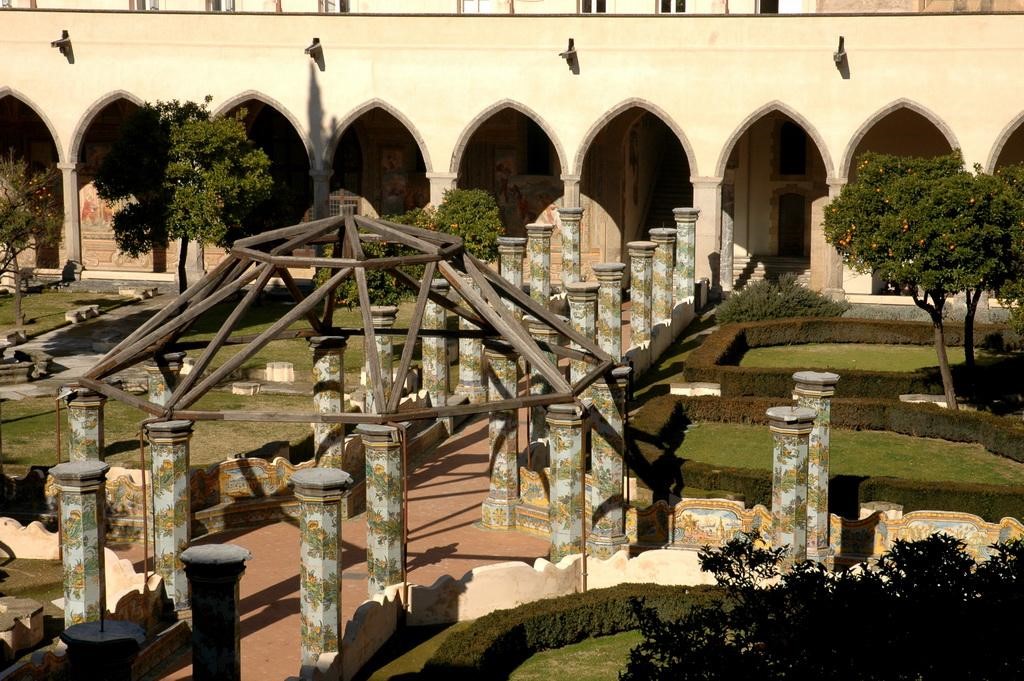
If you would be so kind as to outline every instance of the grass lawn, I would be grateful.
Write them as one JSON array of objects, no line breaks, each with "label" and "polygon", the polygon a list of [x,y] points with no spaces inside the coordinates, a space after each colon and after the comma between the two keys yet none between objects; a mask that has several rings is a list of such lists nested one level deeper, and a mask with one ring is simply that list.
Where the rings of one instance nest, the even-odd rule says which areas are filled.
[{"label": "grass lawn", "polygon": [[[950,481],[998,484],[1024,484],[1024,465],[990,453],[979,445],[915,437],[885,432],[832,429],[831,433],[830,454],[830,474],[890,476],[923,481]],[[700,423],[688,430],[677,454],[684,458],[724,466],[770,470],[772,463],[772,439],[767,427],[724,423]]]},{"label": "grass lawn", "polygon": [[[871,344],[800,344],[749,349],[743,356],[739,365],[743,367],[770,368],[798,368],[809,367],[837,369],[853,369],[873,371],[908,372],[928,367],[937,367],[938,363],[934,348],[929,346]],[[1010,356],[1014,353],[997,353],[977,348],[976,359],[981,366]],[[962,347],[948,347],[947,352],[951,365],[964,363],[964,352]]]},{"label": "grass lawn", "polygon": [[568,678],[574,681],[604,681],[618,678],[619,672],[623,671],[628,660],[631,649],[643,640],[639,631],[629,631],[609,636],[591,638],[563,648],[537,653],[513,671],[509,678],[513,681],[547,681],[553,678]]},{"label": "grass lawn", "polygon": [[[3,452],[5,469],[8,473],[25,471],[29,465],[52,465],[56,461],[54,399],[37,398],[3,403]],[[300,439],[311,432],[309,424],[299,423],[196,422],[191,447],[191,462],[193,467],[202,467],[223,460],[228,456],[254,450],[269,441]],[[105,408],[106,461],[113,465],[138,468],[138,425],[147,415],[136,409],[109,399]],[[272,411],[284,410],[296,412],[311,408],[311,398],[303,396],[264,395],[240,396],[218,391],[209,394],[197,402],[197,408]],[[62,408],[62,460],[67,460],[67,431],[66,414]]]},{"label": "grass lawn", "polygon": [[439,625],[400,629],[355,677],[356,681],[388,681],[392,679],[414,679],[422,670],[423,666],[451,633],[466,628],[470,622],[461,622],[448,626]]},{"label": "grass lawn", "polygon": [[696,335],[714,328],[716,322],[713,314],[706,314],[691,323],[680,336],[666,351],[653,367],[635,382],[634,391],[636,398],[640,399],[667,392],[670,383],[678,380],[686,359],[691,352],[701,345],[705,337],[704,335]]},{"label": "grass lawn", "polygon": [[[41,293],[25,294],[22,299],[22,307],[26,322],[24,329],[29,337],[37,336],[65,324],[64,314],[73,309],[90,305],[98,305],[101,311],[106,311],[131,302],[127,297],[115,294],[80,292],[69,292],[47,290]],[[0,331],[8,331],[15,328],[13,295],[0,297]]]}]

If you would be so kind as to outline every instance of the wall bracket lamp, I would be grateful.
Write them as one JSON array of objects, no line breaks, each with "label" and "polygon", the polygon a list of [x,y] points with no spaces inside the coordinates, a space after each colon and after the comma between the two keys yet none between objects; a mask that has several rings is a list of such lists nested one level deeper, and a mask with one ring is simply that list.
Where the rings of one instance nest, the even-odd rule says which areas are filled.
[{"label": "wall bracket lamp", "polygon": [[71,61],[71,52],[72,48],[71,41],[68,30],[62,30],[61,38],[51,41],[51,47],[56,48],[60,51],[60,53]]},{"label": "wall bracket lamp", "polygon": [[560,52],[558,56],[566,61],[569,68],[572,73],[577,74],[579,73],[579,66],[578,55],[574,45],[574,39],[570,37],[568,40],[568,45],[566,51]]}]

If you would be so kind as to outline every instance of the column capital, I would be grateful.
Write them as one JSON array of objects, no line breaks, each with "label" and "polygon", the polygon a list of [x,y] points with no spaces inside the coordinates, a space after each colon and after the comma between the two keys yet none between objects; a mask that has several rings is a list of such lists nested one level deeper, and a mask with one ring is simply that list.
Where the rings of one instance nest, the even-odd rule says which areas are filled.
[{"label": "column capital", "polygon": [[549,425],[566,426],[572,427],[581,425],[582,421],[582,413],[579,407],[573,402],[553,404],[547,406],[547,421]]},{"label": "column capital", "polygon": [[[551,341],[560,338],[562,334],[558,330],[553,328],[546,323],[530,315],[524,315],[523,321],[527,328],[530,335],[539,340],[544,340]],[[557,318],[564,323],[569,324],[569,319],[559,315]]]},{"label": "column capital", "polygon": [[77,171],[80,165],[79,163],[75,162],[58,162],[56,165],[57,168],[62,171]]},{"label": "column capital", "polygon": [[568,300],[570,304],[575,303],[584,303],[596,301],[598,292],[600,288],[600,284],[596,282],[591,282],[572,282],[565,285]]},{"label": "column capital", "polygon": [[635,257],[647,258],[652,257],[657,245],[655,242],[651,241],[642,240],[640,241],[636,241],[628,242],[627,245],[628,252],[630,256]]},{"label": "column capital", "polygon": [[541,223],[530,223],[526,225],[526,230],[530,238],[550,239],[555,225],[548,223]]},{"label": "column capital", "polygon": [[610,262],[608,263],[595,263],[591,268],[599,282],[603,284],[620,283],[627,264],[618,262]]},{"label": "column capital", "polygon": [[570,174],[564,173],[559,176],[560,180],[564,182],[578,182],[581,180],[581,176],[577,174]]},{"label": "column capital", "polygon": [[803,395],[817,397],[830,397],[834,395],[835,387],[841,377],[837,373],[828,372],[801,371],[793,374],[793,378],[796,383],[796,392]]},{"label": "column capital", "polygon": [[561,207],[556,209],[562,219],[570,218],[569,219],[575,218],[578,219],[582,217],[584,210],[582,207]]},{"label": "column capital", "polygon": [[433,279],[430,285],[430,289],[434,291],[442,294],[447,293],[450,289],[450,283],[446,279],[440,278],[442,279]]},{"label": "column capital", "polygon": [[450,172],[426,172],[425,177],[429,180],[449,180],[454,182],[458,178],[458,174]]},{"label": "column capital", "polygon": [[501,236],[497,238],[498,249],[501,254],[517,255],[517,253],[521,256],[525,255],[525,250],[527,242],[526,237]]},{"label": "column capital", "polygon": [[723,181],[724,177],[708,176],[698,176],[694,177],[691,177],[691,183],[694,187],[709,188],[717,187],[721,185]]},{"label": "column capital", "polygon": [[333,174],[333,168],[329,166],[321,168],[311,168],[309,171],[309,175],[314,179],[325,179],[330,178]]},{"label": "column capital", "polygon": [[252,558],[252,554],[246,549],[240,546],[232,544],[194,545],[182,552],[180,557],[184,565],[189,579],[205,582],[213,582],[232,581],[238,578],[245,570],[245,562]]},{"label": "column capital", "polygon": [[816,416],[815,410],[807,407],[780,406],[770,408],[766,411],[771,432],[783,434],[809,434]]},{"label": "column capital", "polygon": [[192,435],[193,422],[189,420],[171,420],[146,424],[145,428],[150,440],[156,443],[164,444],[178,442],[188,438]]},{"label": "column capital", "polygon": [[676,222],[689,223],[695,223],[699,217],[700,213],[700,209],[693,207],[679,207],[673,209],[673,214],[675,218]]},{"label": "column capital", "polygon": [[396,427],[377,424],[364,424],[357,425],[355,433],[361,436],[366,444],[381,446],[387,446],[399,444],[398,431]]},{"label": "column capital", "polygon": [[96,460],[87,459],[78,461],[66,462],[53,467],[49,472],[54,478],[59,488],[64,491],[85,492],[97,490],[104,484],[106,475],[109,470],[109,464]]},{"label": "column capital", "polygon": [[85,408],[102,406],[108,398],[102,394],[80,386],[76,384],[65,386],[60,390],[68,389],[72,391],[67,397],[66,402],[69,407],[80,407]]},{"label": "column capital", "polygon": [[332,468],[309,468],[297,471],[291,476],[290,483],[294,488],[295,495],[302,500],[310,500],[315,501],[337,499],[343,494],[349,491],[353,483],[353,477],[343,470]]},{"label": "column capital", "polygon": [[484,354],[488,362],[493,361],[517,361],[519,353],[509,346],[504,346],[500,347],[489,345],[484,346]]},{"label": "column capital", "polygon": [[308,338],[308,343],[311,349],[315,351],[320,350],[341,349],[345,349],[347,346],[348,335],[332,335],[330,336],[315,336]]},{"label": "column capital", "polygon": [[398,311],[398,306],[371,306],[370,311],[372,320],[375,326],[390,327],[395,323]]},{"label": "column capital", "polygon": [[845,176],[831,176],[826,179],[826,183],[830,188],[834,187],[838,187],[840,188],[844,186],[849,183],[849,178]]},{"label": "column capital", "polygon": [[656,243],[675,243],[678,233],[676,228],[659,228],[650,228],[649,233],[651,240]]}]

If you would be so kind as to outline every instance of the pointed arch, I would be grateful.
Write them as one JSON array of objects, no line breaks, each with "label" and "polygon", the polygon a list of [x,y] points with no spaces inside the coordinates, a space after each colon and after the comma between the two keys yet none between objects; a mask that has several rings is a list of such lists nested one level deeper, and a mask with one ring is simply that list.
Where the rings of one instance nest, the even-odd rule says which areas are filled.
[{"label": "pointed arch", "polygon": [[107,106],[120,99],[124,99],[139,107],[143,106],[145,102],[137,96],[124,90],[115,90],[105,95],[89,106],[75,127],[67,157],[72,162],[77,162],[86,133],[96,116]]},{"label": "pointed arch", "polygon": [[7,86],[0,86],[0,99],[10,96],[16,99],[33,111],[43,123],[49,132],[53,143],[57,151],[58,159],[58,163],[66,162],[65,151],[55,127],[52,122],[32,100],[19,91]]},{"label": "pointed arch", "polygon": [[735,145],[751,126],[767,115],[773,113],[781,113],[802,127],[807,134],[813,141],[823,161],[827,177],[833,177],[834,167],[830,152],[822,135],[804,116],[786,104],[778,100],[773,100],[760,107],[745,118],[727,140],[723,147],[718,161],[716,165],[715,177],[723,177],[729,157]]},{"label": "pointed arch", "polygon": [[308,161],[311,169],[321,167],[321,161],[318,157],[309,136],[293,113],[279,101],[261,92],[254,90],[248,90],[234,96],[223,102],[214,109],[213,115],[225,115],[234,108],[250,100],[256,100],[273,108],[289,122],[293,130],[306,150]]},{"label": "pointed arch", "polygon": [[[687,159],[692,177],[698,176],[696,156],[688,139],[674,119],[660,107],[646,99],[638,98],[631,98],[621,102],[605,113],[591,125],[580,144],[575,157],[571,173],[577,175],[581,174],[586,154],[597,135],[612,121],[621,114],[633,108],[639,108],[659,118],[675,135],[681,144]],[[570,169],[565,168],[562,173],[570,173]]]},{"label": "pointed arch", "polygon": [[521,103],[511,99],[504,99],[489,106],[474,117],[461,134],[453,151],[451,164],[449,172],[457,174],[465,151],[475,132],[490,118],[497,113],[507,108],[518,112],[530,119],[543,130],[554,147],[560,164],[561,173],[565,174],[568,168],[567,161],[561,141],[555,134],[553,129],[537,112]]},{"label": "pointed arch", "polygon": [[407,116],[395,107],[381,99],[375,98],[364,103],[349,112],[332,130],[331,138],[324,152],[324,164],[333,159],[340,141],[346,130],[362,116],[375,109],[381,109],[396,119],[409,133],[413,138],[423,158],[426,172],[433,172],[433,167],[427,145],[423,137],[417,128]]},{"label": "pointed arch", "polygon": [[989,173],[993,173],[1006,144],[1013,135],[1024,126],[1024,112],[1021,112],[1008,123],[999,134],[990,152],[985,167],[985,171]]},{"label": "pointed arch", "polygon": [[860,144],[873,127],[889,115],[901,109],[906,109],[923,117],[931,123],[947,141],[951,149],[959,149],[960,145],[951,128],[936,114],[925,106],[907,98],[900,98],[888,104],[871,115],[857,130],[848,143],[843,156],[841,165],[838,169],[842,177],[847,178],[849,176],[854,154]]}]

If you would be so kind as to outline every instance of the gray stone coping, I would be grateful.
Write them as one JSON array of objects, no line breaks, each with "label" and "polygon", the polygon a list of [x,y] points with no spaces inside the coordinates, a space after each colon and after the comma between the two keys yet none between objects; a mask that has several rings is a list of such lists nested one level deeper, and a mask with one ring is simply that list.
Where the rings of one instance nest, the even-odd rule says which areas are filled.
[{"label": "gray stone coping", "polygon": [[558,208],[557,210],[560,215],[578,216],[582,216],[584,209],[581,207],[566,207],[562,208]]},{"label": "gray stone coping", "polygon": [[85,460],[62,463],[50,469],[49,473],[53,475],[58,485],[67,486],[87,486],[103,482],[110,466],[100,460]]},{"label": "gray stone coping", "polygon": [[398,431],[396,427],[379,424],[368,424],[364,423],[357,426],[354,432],[368,441],[374,443],[398,443]]},{"label": "gray stone coping", "polygon": [[571,302],[573,298],[588,298],[596,295],[600,288],[600,284],[596,282],[583,281],[571,282],[565,284],[565,289]]},{"label": "gray stone coping", "polygon": [[155,435],[164,436],[185,435],[192,432],[193,425],[193,421],[187,420],[170,420],[168,421],[161,421],[150,423],[145,426],[147,433],[151,433]]},{"label": "gray stone coping", "polygon": [[320,493],[326,494],[344,492],[351,488],[353,481],[352,475],[342,470],[333,468],[310,468],[296,471],[291,475],[290,482],[298,493],[311,496]]},{"label": "gray stone coping", "polygon": [[780,406],[769,408],[765,413],[771,421],[778,422],[785,424],[797,424],[813,422],[816,417],[816,410],[806,407]]},{"label": "gray stone coping", "polygon": [[439,291],[446,291],[450,290],[450,283],[445,279],[433,279],[431,282],[430,287],[432,290]]},{"label": "gray stone coping", "polygon": [[521,248],[525,248],[527,241],[526,237],[501,236],[497,238],[498,247]]},{"label": "gray stone coping", "polygon": [[634,241],[627,243],[627,248],[630,255],[636,254],[643,256],[652,253],[657,248],[657,244],[652,241],[642,240],[640,241]]},{"label": "gray stone coping", "polygon": [[398,310],[398,306],[371,306],[370,311],[371,316],[375,321],[379,321],[386,326],[394,323]]},{"label": "gray stone coping", "polygon": [[551,233],[554,229],[554,225],[549,223],[530,223],[526,225],[526,233],[541,237],[550,237]]},{"label": "gray stone coping", "polygon": [[700,213],[699,209],[691,207],[680,207],[673,209],[673,213],[677,220],[682,219],[689,218],[696,220]]},{"label": "gray stone coping", "polygon": [[597,274],[620,274],[624,272],[627,264],[619,262],[607,262],[605,263],[596,263],[591,266],[591,269]]},{"label": "gray stone coping", "polygon": [[344,335],[333,335],[331,336],[314,336],[309,338],[308,342],[311,348],[315,350],[320,349],[344,349],[347,345],[348,336]]},{"label": "gray stone coping", "polygon": [[102,627],[99,621],[88,622],[74,625],[66,629],[60,634],[60,638],[71,647],[79,646],[114,647],[120,644],[130,648],[133,643],[136,650],[140,647],[145,640],[145,631],[138,625],[132,622],[108,619],[104,621]]},{"label": "gray stone coping", "polygon": [[653,241],[674,241],[677,237],[678,232],[676,228],[651,228],[649,233]]},{"label": "gray stone coping", "polygon": [[191,546],[181,553],[180,557],[191,577],[193,572],[198,571],[205,574],[222,574],[226,576],[244,570],[244,563],[252,558],[251,552],[240,546],[232,544],[211,544]]},{"label": "gray stone coping", "polygon": [[841,377],[838,374],[830,372],[800,371],[793,374],[793,378],[798,384],[814,386],[834,387]]},{"label": "gray stone coping", "polygon": [[632,367],[628,366],[618,366],[612,369],[612,374],[614,378],[620,381],[624,381],[628,379],[633,371]]},{"label": "gray stone coping", "polygon": [[556,418],[560,420],[581,420],[581,412],[578,406],[573,402],[552,404],[547,406],[547,410],[549,418]]}]

